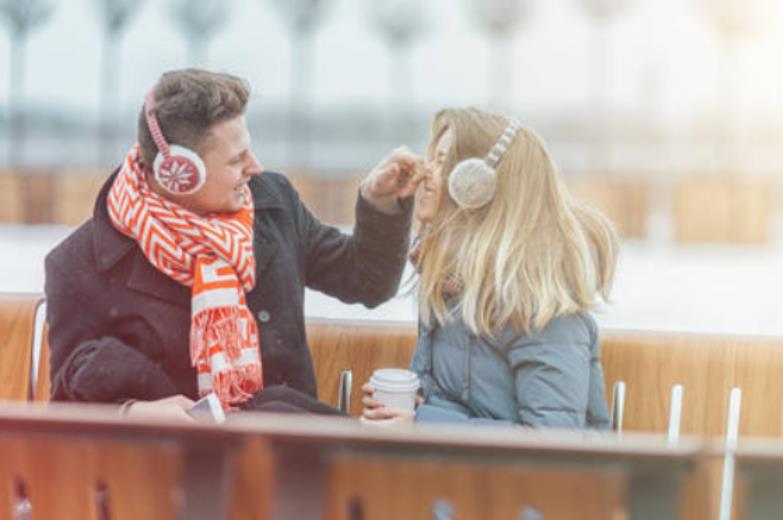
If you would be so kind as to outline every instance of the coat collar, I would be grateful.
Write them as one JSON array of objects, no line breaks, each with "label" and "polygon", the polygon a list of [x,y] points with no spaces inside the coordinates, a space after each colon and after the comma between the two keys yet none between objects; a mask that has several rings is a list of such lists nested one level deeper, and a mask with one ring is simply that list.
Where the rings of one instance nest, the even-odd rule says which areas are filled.
[{"label": "coat collar", "polygon": [[117,168],[103,185],[97,197],[93,213],[94,237],[94,252],[96,265],[100,273],[108,270],[137,246],[136,241],[116,230],[112,224],[108,214],[107,203],[108,193],[119,171]]},{"label": "coat collar", "polygon": [[249,183],[256,211],[271,208],[284,208],[285,206],[283,195],[278,184],[270,181],[268,176],[262,173],[261,175],[251,179]]},{"label": "coat collar", "polygon": [[159,271],[147,261],[135,240],[121,233],[115,229],[108,214],[107,203],[108,193],[118,173],[116,169],[101,189],[97,198],[93,216],[94,226],[94,251],[97,268],[99,272],[106,272],[129,255],[133,256],[127,283],[128,288],[169,302],[185,306],[190,304],[190,289],[167,276]]}]

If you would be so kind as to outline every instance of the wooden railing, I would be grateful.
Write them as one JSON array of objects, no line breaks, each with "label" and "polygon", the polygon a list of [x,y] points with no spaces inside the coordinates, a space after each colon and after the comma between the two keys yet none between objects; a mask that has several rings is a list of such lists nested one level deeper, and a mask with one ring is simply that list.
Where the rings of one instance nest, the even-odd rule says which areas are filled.
[{"label": "wooden railing", "polygon": [[378,429],[347,419],[239,414],[220,426],[172,422],[160,419],[128,420],[119,417],[114,408],[55,404],[46,409],[0,405],[0,511],[7,513],[20,502],[14,490],[22,490],[35,518],[140,518],[173,519],[272,518],[276,519],[359,518],[433,518],[433,509],[440,509],[442,518],[518,518],[525,509],[538,511],[546,518],[671,518],[676,511],[681,481],[705,449],[701,443],[688,439],[672,447],[660,436],[540,432],[496,427],[464,428],[421,426],[411,429]]}]

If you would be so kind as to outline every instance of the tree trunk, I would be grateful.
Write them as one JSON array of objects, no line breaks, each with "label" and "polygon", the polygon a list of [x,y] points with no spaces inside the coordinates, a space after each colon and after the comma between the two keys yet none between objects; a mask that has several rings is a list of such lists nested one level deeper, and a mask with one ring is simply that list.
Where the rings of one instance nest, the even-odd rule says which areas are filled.
[{"label": "tree trunk", "polygon": [[393,139],[400,143],[407,142],[406,138],[410,131],[410,114],[413,101],[412,77],[411,72],[411,45],[407,43],[402,43],[391,49],[392,56],[389,83],[389,87],[391,91],[389,98],[390,102],[390,127]]},{"label": "tree trunk", "polygon": [[116,160],[115,154],[116,136],[117,108],[119,104],[119,76],[121,69],[121,55],[119,51],[120,40],[118,36],[110,34],[105,34],[101,55],[100,115],[99,133],[97,141],[98,145],[98,160],[101,165],[107,165]]},{"label": "tree trunk", "polygon": [[23,162],[25,157],[26,129],[25,100],[24,101],[26,68],[25,55],[26,34],[22,32],[13,32],[11,39],[11,46],[9,101],[10,130],[9,141],[9,151],[8,155],[11,166],[17,166]]},{"label": "tree trunk", "polygon": [[515,68],[513,61],[513,39],[511,34],[493,34],[490,50],[491,55],[489,61],[491,69],[488,76],[490,84],[488,89],[489,95],[488,106],[503,112],[510,111],[513,107],[514,80],[513,73]]},{"label": "tree trunk", "polygon": [[593,158],[591,168],[591,174],[608,175],[611,168],[612,142],[611,128],[612,124],[611,87],[611,66],[610,62],[611,42],[611,21],[602,17],[593,17],[593,63],[592,72],[594,80],[591,101],[593,106],[588,112],[595,129],[595,140],[592,154]]},{"label": "tree trunk", "polygon": [[207,51],[207,43],[203,35],[194,35],[189,36],[187,45],[188,51],[187,61],[188,67],[206,67]]},{"label": "tree trunk", "polygon": [[307,32],[299,32],[292,35],[291,41],[292,49],[291,70],[290,68],[291,82],[289,104],[290,113],[289,118],[289,148],[291,156],[288,161],[299,167],[309,167],[311,156],[311,107],[313,56],[313,35]]}]

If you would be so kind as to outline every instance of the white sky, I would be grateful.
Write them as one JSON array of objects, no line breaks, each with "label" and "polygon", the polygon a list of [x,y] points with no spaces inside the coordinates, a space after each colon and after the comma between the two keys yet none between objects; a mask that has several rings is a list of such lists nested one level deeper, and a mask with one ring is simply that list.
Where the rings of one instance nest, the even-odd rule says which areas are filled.
[{"label": "white sky", "polygon": [[[698,0],[628,0],[628,6],[611,28],[611,80],[605,91],[618,112],[654,117],[666,123],[689,121],[717,108],[719,79],[718,43],[711,26],[695,6]],[[513,101],[517,110],[556,111],[588,107],[596,80],[593,71],[595,34],[577,0],[537,0],[513,42]],[[414,46],[411,81],[415,106],[427,109],[456,104],[484,104],[488,96],[490,44],[471,24],[464,0],[419,0],[422,15],[429,18],[432,31]],[[33,34],[28,46],[27,99],[32,103],[56,104],[94,116],[97,112],[100,30],[93,0],[58,0],[58,9],[48,23]],[[390,94],[390,57],[382,41],[366,21],[366,5],[373,0],[334,0],[334,6],[316,38],[316,69],[313,81],[316,107],[346,103],[383,104]],[[247,77],[260,98],[256,104],[287,102],[289,49],[288,37],[269,0],[228,0],[234,6],[229,23],[211,44],[207,66]],[[121,110],[135,111],[147,89],[163,70],[185,66],[186,52],[184,40],[168,18],[167,0],[147,0],[127,33],[122,47]],[[779,120],[783,114],[783,1],[757,0],[768,4],[757,33],[736,47],[743,117]],[[9,44],[7,31],[0,32],[0,109],[5,109],[8,87]]]}]

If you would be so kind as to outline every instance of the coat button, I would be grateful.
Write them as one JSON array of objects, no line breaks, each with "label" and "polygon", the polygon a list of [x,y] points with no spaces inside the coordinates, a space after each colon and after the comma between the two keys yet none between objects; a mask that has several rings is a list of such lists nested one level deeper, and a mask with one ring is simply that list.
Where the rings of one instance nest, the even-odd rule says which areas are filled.
[{"label": "coat button", "polygon": [[270,315],[266,310],[262,310],[257,313],[257,315],[258,321],[262,323],[266,323],[270,321]]}]

